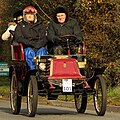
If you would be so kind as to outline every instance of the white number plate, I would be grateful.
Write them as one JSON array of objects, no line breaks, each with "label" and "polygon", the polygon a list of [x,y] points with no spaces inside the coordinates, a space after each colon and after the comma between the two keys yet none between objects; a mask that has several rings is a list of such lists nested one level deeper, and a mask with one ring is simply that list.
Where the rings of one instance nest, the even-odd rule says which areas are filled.
[{"label": "white number plate", "polygon": [[72,79],[64,79],[62,80],[63,86],[63,92],[72,92]]}]

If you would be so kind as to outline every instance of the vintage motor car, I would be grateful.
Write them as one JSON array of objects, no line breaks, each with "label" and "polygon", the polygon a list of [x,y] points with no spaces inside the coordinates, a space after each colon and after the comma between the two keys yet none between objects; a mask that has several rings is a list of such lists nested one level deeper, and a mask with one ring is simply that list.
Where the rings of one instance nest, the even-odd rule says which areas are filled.
[{"label": "vintage motor car", "polygon": [[98,116],[102,116],[105,114],[106,108],[106,86],[104,78],[102,76],[103,71],[99,68],[97,68],[93,69],[88,67],[86,56],[86,48],[85,43],[81,42],[79,44],[75,45],[75,41],[76,37],[73,35],[65,35],[60,37],[63,39],[63,43],[61,42],[64,51],[62,55],[54,55],[38,56],[34,58],[34,60],[36,64],[36,69],[34,70],[29,70],[29,68],[25,60],[24,54],[24,50],[22,44],[15,45],[11,44],[11,51],[12,57],[9,75],[10,77],[10,97],[11,109],[13,114],[19,114],[21,109],[21,102],[22,96],[26,96],[27,98],[27,115],[30,117],[34,117],[36,113],[38,101],[38,96],[45,96],[50,100],[55,100],[57,99],[59,95],[72,95],[74,96],[74,100],[77,112],[80,113],[84,113],[86,109],[87,105],[87,101],[88,95],[92,95],[93,96],[94,104],[95,109]]}]

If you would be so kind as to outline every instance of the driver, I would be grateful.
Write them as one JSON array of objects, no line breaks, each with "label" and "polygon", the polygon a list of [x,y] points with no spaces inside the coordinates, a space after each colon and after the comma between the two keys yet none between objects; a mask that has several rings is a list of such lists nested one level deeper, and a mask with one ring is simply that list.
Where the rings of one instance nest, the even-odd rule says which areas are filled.
[{"label": "driver", "polygon": [[61,40],[62,39],[58,36],[69,35],[75,35],[77,37],[76,42],[80,42],[82,39],[82,34],[78,23],[77,20],[76,20],[72,18],[68,17],[68,13],[65,7],[61,6],[57,6],[59,7],[56,7],[54,11],[53,18],[50,22],[47,30],[48,47],[48,50],[50,54],[62,54],[62,53],[63,48],[60,46]]}]

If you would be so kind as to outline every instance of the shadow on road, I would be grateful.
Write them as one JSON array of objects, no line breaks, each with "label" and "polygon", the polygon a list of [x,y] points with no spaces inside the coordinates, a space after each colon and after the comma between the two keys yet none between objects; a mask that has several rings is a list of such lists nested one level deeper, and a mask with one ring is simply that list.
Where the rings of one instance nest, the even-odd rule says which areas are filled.
[{"label": "shadow on road", "polygon": [[6,113],[11,113],[11,109],[10,108],[6,108],[0,107],[0,111],[2,111]]},{"label": "shadow on road", "polygon": [[[83,114],[84,113],[77,113],[77,111],[72,110],[68,109],[70,110],[66,110],[62,109],[64,110],[61,109],[61,110],[58,108],[59,109],[55,108],[38,108],[36,114],[39,115],[85,115],[90,116],[88,115],[93,116],[97,116],[97,114],[93,113],[89,113],[87,112]],[[27,116],[27,110],[26,109],[22,109],[20,114],[24,116]]]},{"label": "shadow on road", "polygon": [[[72,109],[64,108],[65,107],[61,108],[63,107],[56,109],[58,108],[54,108],[49,106],[47,109],[47,107],[43,108],[44,107],[40,108],[37,108],[37,110],[36,114],[39,115],[88,115],[97,116],[95,113],[91,114],[93,113],[89,113],[87,112],[83,114],[76,113],[78,112]],[[12,112],[10,108],[8,108],[0,107],[0,111],[3,111],[1,112],[12,114]],[[27,116],[27,109],[24,108],[23,110],[22,108],[19,114],[20,115]]]}]

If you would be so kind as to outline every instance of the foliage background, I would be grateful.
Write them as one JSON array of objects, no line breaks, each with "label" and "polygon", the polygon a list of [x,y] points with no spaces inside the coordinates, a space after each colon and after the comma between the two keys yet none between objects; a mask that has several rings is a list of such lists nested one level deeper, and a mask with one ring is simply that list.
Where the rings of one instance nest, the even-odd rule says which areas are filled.
[{"label": "foliage background", "polygon": [[[84,38],[84,40],[87,46],[88,62],[91,67],[106,67],[104,74],[104,76],[107,81],[108,86],[115,86],[120,84],[120,1],[118,0],[1,0],[0,5],[0,37],[7,27],[7,25],[11,20],[12,22],[12,16],[15,11],[19,10],[24,9],[24,7],[31,4],[35,6],[38,10],[39,14],[41,18],[44,22],[47,28],[49,21],[52,16],[52,12],[55,7],[59,4],[63,5],[67,7],[69,12],[69,16],[72,17],[76,18],[79,22],[80,27]],[[11,59],[10,52],[10,41],[2,41],[0,38],[0,61],[8,61]],[[44,14],[41,10],[42,9],[47,15]]]}]

